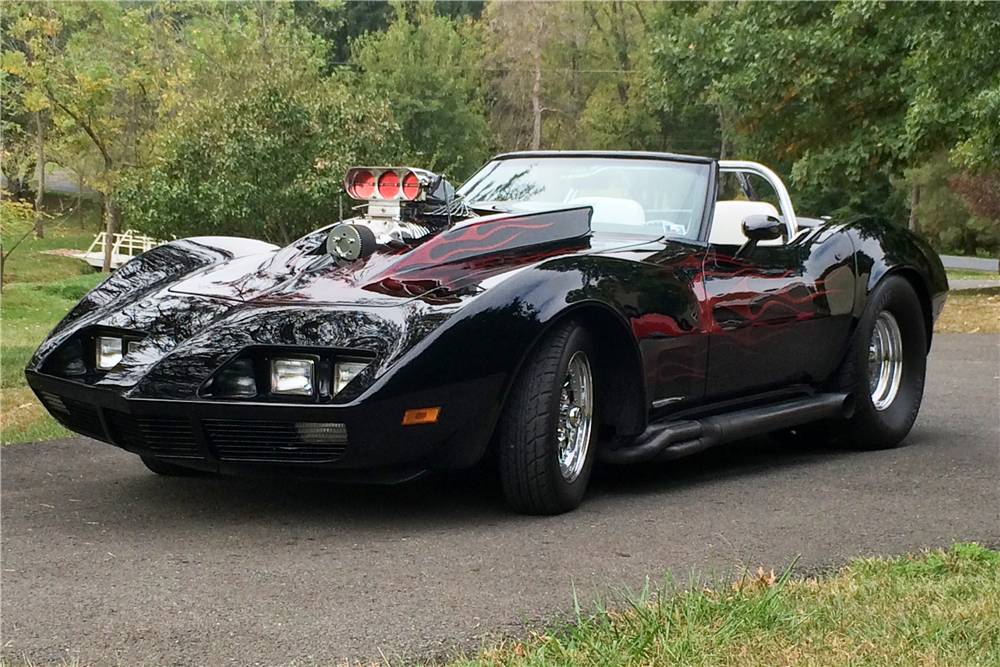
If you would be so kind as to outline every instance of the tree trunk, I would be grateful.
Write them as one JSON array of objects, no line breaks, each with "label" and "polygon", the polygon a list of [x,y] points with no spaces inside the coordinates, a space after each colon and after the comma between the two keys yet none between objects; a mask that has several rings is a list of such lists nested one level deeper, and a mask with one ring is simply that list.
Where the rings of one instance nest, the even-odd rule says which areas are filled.
[{"label": "tree trunk", "polygon": [[725,160],[729,151],[729,143],[726,139],[726,118],[722,111],[722,107],[718,107],[719,117],[719,135],[722,140],[722,146],[719,147],[719,160]]},{"label": "tree trunk", "polygon": [[118,231],[118,212],[117,207],[109,195],[105,195],[105,207],[106,230],[104,256],[102,271],[108,274],[111,270],[112,258],[112,251],[114,243],[114,236]]},{"label": "tree trunk", "polygon": [[45,191],[45,177],[44,126],[42,119],[42,110],[35,113],[36,119],[36,135],[38,155],[37,160],[37,172],[38,184],[35,201],[35,214],[34,231],[35,237],[39,239],[44,238],[44,223],[42,215],[42,209]]},{"label": "tree trunk", "polygon": [[920,187],[918,184],[914,184],[912,188],[911,197],[911,203],[908,224],[909,231],[918,232],[918,212],[917,212],[920,196]]},{"label": "tree trunk", "polygon": [[532,88],[533,133],[532,138],[532,150],[539,150],[541,137],[541,114],[540,93],[541,71],[541,56],[540,41],[541,19],[539,18],[536,23],[533,44],[534,70],[534,80]]},{"label": "tree trunk", "polygon": [[612,11],[615,21],[614,30],[619,67],[622,71],[617,84],[617,89],[620,103],[624,108],[628,103],[628,91],[627,74],[631,69],[625,11],[622,0],[611,3]]},{"label": "tree trunk", "polygon": [[78,187],[77,210],[78,221],[80,230],[83,230],[85,226],[83,208],[83,188],[84,184],[82,171],[76,173],[78,177],[77,183]]},{"label": "tree trunk", "polygon": [[265,8],[263,0],[257,0],[256,5],[257,18],[258,18],[260,41],[260,47],[262,54],[266,59],[269,54],[268,51],[268,39],[266,21]]}]

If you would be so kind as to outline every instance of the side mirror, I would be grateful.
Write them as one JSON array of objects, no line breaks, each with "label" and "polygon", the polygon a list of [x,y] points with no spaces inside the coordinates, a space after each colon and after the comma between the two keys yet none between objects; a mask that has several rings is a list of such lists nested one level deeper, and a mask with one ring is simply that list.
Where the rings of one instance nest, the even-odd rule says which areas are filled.
[{"label": "side mirror", "polygon": [[742,222],[742,231],[748,240],[737,252],[738,256],[747,254],[755,248],[758,242],[764,241],[775,240],[784,236],[786,232],[786,227],[783,221],[771,215],[761,214],[754,214],[745,217]]},{"label": "side mirror", "polygon": [[756,214],[745,217],[742,222],[742,230],[745,236],[752,242],[756,242],[779,239],[785,232],[785,226],[783,222],[774,216],[761,214]]}]

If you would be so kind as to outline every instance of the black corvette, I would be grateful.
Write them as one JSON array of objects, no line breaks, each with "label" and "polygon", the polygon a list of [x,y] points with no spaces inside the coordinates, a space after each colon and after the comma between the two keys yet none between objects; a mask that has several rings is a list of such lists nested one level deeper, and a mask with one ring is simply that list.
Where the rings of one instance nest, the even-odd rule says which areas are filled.
[{"label": "black corvette", "polygon": [[[41,345],[26,369],[29,383],[52,415],[68,428],[138,454],[152,471],[166,475],[213,473],[315,476],[387,482],[407,480],[430,470],[465,468],[495,456],[506,498],[520,512],[557,514],[581,503],[593,464],[666,460],[767,431],[838,439],[851,448],[891,448],[905,439],[919,409],[933,324],[946,299],[947,282],[940,260],[923,241],[903,229],[863,220],[840,222],[797,217],[781,179],[759,164],[650,153],[543,152],[506,154],[494,159],[457,191],[438,175],[407,168],[352,168],[345,183],[349,194],[367,204],[363,214],[310,234],[283,248],[248,239],[203,237],[170,242],[134,258],[86,296]],[[758,197],[754,181],[767,185],[769,196]],[[720,200],[728,179],[740,186]]]}]

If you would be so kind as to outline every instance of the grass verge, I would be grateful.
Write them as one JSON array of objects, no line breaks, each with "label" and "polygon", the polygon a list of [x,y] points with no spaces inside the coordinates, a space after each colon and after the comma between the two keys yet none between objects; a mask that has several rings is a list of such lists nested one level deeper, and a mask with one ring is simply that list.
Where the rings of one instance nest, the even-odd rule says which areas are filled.
[{"label": "grass verge", "polygon": [[[46,283],[79,275],[92,273],[93,269],[85,262],[75,258],[47,254],[43,251],[68,249],[73,250],[86,250],[91,244],[94,238],[93,225],[89,224],[86,229],[80,229],[72,219],[58,218],[46,225],[45,238],[37,239],[30,237],[23,240],[13,251],[7,261],[4,273],[4,284],[20,282]],[[18,238],[5,235],[2,240],[4,249],[11,247]]]},{"label": "grass verge", "polygon": [[[104,277],[79,259],[47,254],[47,250],[88,248],[93,239],[93,230],[101,220],[88,209],[83,230],[72,213],[64,213],[47,222],[44,239],[27,238],[10,254],[4,274],[5,283],[0,300],[0,444],[50,439],[71,434],[50,417],[27,386],[23,374],[24,368],[34,351],[59,320],[73,307],[80,298]],[[4,248],[18,239],[5,237]]]},{"label": "grass verge", "polygon": [[91,273],[48,283],[14,283],[4,286],[0,308],[0,444],[50,439],[71,434],[52,419],[37,400],[27,386],[24,376],[24,368],[36,348],[56,324],[77,302],[88,291],[103,279],[104,275]]},{"label": "grass verge", "polygon": [[453,661],[448,667],[652,665],[771,667],[775,665],[843,666],[1000,665],[1000,553],[972,544],[963,544],[919,557],[856,560],[837,575],[826,579],[775,578],[774,572],[744,579],[731,587],[671,593],[655,597],[646,594],[628,599],[615,610],[602,609],[562,630],[532,634],[528,641],[508,641],[484,650],[475,659]]},{"label": "grass verge", "polygon": [[1000,274],[992,271],[981,271],[961,269],[954,269],[948,268],[945,273],[950,280],[962,279],[983,280],[1000,280]]},{"label": "grass verge", "polygon": [[935,325],[934,333],[1000,333],[1000,286],[973,290],[950,291],[945,306]]}]

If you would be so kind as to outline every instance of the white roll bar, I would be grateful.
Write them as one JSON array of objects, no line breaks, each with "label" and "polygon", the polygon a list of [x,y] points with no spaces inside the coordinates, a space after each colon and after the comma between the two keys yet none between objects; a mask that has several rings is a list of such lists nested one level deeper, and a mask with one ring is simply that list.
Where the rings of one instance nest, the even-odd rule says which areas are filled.
[{"label": "white roll bar", "polygon": [[778,196],[781,211],[786,227],[789,241],[797,235],[798,231],[797,220],[788,191],[779,176],[766,166],[752,161],[730,160],[719,160],[719,167],[720,173],[746,173],[755,174],[765,179],[771,184]]}]

